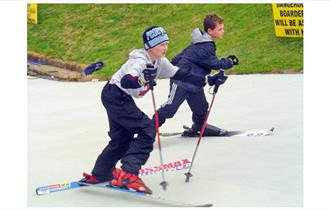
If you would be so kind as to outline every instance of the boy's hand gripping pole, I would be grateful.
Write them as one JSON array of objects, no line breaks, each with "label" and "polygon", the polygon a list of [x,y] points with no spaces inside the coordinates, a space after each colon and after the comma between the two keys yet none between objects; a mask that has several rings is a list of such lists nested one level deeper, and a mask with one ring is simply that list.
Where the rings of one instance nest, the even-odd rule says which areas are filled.
[{"label": "boy's hand gripping pole", "polygon": [[203,124],[202,128],[201,129],[198,141],[194,151],[192,161],[188,171],[185,175],[186,177],[185,182],[189,182],[190,177],[192,177],[192,175],[191,171],[194,161],[194,160],[196,156],[199,145],[206,127],[208,118],[213,105],[216,94],[220,85],[216,83],[214,86],[213,93],[210,93],[213,95],[212,100],[205,118]]},{"label": "boy's hand gripping pole", "polygon": [[[151,79],[149,84],[150,86],[151,93],[152,97],[154,112],[155,118],[154,116],[155,123],[156,135],[158,140],[158,144],[160,157],[160,162],[163,169],[164,164],[163,163],[163,158],[162,154],[160,138],[159,127],[158,113],[156,108],[156,104],[153,90],[154,88],[154,81],[155,80]],[[163,191],[164,189],[165,191],[168,184],[165,180],[164,170],[162,170],[162,182],[159,184],[163,187]],[[153,66],[149,64],[146,66],[149,67],[153,68]]]}]

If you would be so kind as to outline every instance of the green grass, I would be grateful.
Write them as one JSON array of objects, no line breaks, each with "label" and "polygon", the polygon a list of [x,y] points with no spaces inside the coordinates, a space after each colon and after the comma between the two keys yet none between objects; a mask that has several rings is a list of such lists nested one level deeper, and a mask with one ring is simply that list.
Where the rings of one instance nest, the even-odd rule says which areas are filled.
[{"label": "green grass", "polygon": [[274,30],[271,4],[38,4],[38,11],[39,25],[28,24],[28,50],[53,58],[87,64],[101,59],[107,64],[104,69],[94,74],[102,78],[110,77],[127,60],[129,52],[134,49],[143,47],[142,34],[145,29],[153,25],[159,25],[165,28],[170,38],[170,42],[167,57],[172,58],[191,42],[190,33],[196,27],[202,28],[202,21],[205,15],[211,13],[215,13],[225,18],[225,37],[221,40],[216,40],[218,57],[234,54],[240,58],[240,65],[231,70],[230,73],[241,74],[249,73],[290,72],[298,72],[303,70],[303,38],[284,38],[276,37]]}]

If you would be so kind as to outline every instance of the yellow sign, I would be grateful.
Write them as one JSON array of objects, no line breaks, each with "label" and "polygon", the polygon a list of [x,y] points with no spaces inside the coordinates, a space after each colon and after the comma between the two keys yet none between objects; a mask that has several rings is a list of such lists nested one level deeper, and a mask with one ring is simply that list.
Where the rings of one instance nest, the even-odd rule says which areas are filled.
[{"label": "yellow sign", "polygon": [[37,8],[37,4],[28,4],[27,7],[27,14],[28,22],[36,24],[38,23],[38,17]]},{"label": "yellow sign", "polygon": [[274,3],[272,5],[273,10],[274,24],[276,36],[281,37],[303,37],[304,29],[304,17],[303,19],[304,13],[303,4],[301,3],[284,3],[280,4]]}]

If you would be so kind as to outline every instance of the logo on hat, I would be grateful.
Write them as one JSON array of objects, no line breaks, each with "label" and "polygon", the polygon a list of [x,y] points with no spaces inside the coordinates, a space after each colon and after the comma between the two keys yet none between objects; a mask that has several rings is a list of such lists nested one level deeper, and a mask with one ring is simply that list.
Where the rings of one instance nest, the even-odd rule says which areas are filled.
[{"label": "logo on hat", "polygon": [[148,49],[153,48],[160,44],[169,40],[168,36],[165,30],[161,27],[157,26],[153,26],[145,30],[143,34],[143,38],[145,49]]}]

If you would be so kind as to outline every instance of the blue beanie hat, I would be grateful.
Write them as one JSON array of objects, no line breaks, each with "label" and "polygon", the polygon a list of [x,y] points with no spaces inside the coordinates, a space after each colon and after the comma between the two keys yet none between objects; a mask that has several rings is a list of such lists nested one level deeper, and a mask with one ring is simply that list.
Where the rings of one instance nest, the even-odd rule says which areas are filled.
[{"label": "blue beanie hat", "polygon": [[152,26],[144,31],[143,36],[143,40],[145,49],[147,50],[155,47],[160,44],[169,40],[168,36],[166,32],[162,27],[156,26]]}]

